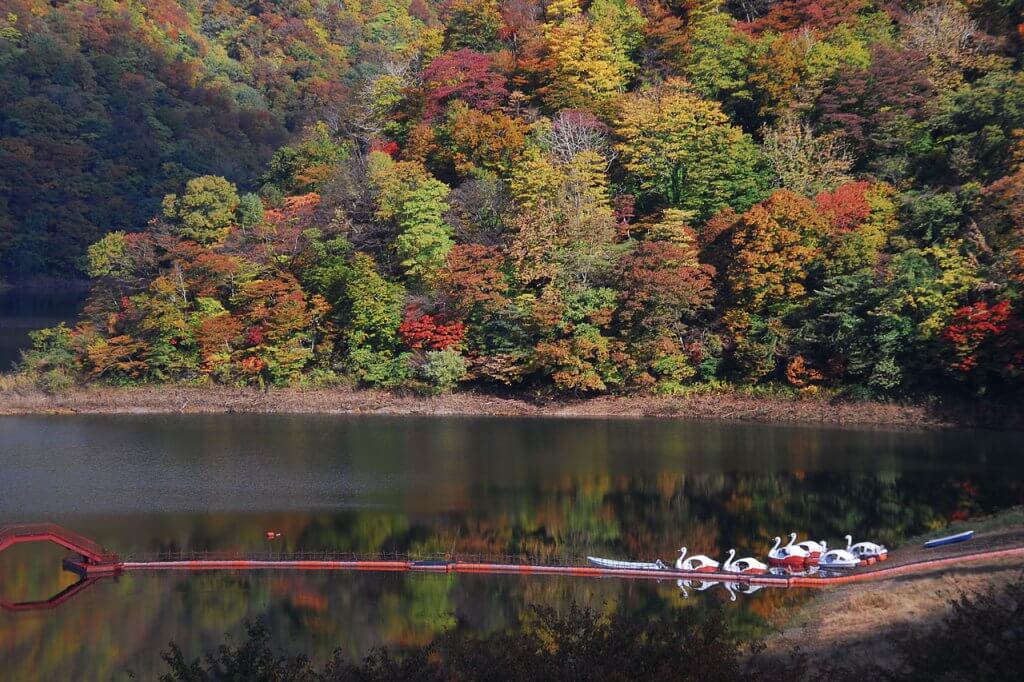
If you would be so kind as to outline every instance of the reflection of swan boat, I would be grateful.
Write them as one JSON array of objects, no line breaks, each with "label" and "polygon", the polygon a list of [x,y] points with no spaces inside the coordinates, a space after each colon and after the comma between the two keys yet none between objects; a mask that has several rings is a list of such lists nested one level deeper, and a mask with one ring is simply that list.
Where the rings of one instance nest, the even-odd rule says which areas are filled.
[{"label": "reflection of swan boat", "polygon": [[657,571],[668,570],[668,568],[659,558],[653,562],[635,562],[607,559],[598,557],[588,556],[587,560],[591,563],[599,567],[617,570],[638,570]]},{"label": "reflection of swan boat", "polygon": [[723,585],[730,595],[730,601],[736,601],[736,595],[741,594],[750,595],[766,587],[766,585],[753,585],[749,583],[729,582],[725,582]]},{"label": "reflection of swan boat", "polygon": [[[721,583],[718,581],[710,581],[685,579],[681,579],[676,581],[677,586],[681,589],[683,598],[689,598],[688,590],[692,590],[698,592],[703,592]],[[695,582],[700,586],[693,586]]]},{"label": "reflection of swan boat", "polygon": [[736,589],[739,585],[738,583],[724,582],[723,586],[729,594],[730,598],[730,601],[735,602],[737,598],[736,595]]},{"label": "reflection of swan boat", "polygon": [[715,572],[719,567],[719,563],[705,555],[696,555],[686,558],[687,548],[683,546],[680,550],[680,557],[676,560],[675,565],[677,570],[692,572]]},{"label": "reflection of swan boat", "polygon": [[739,581],[741,582],[724,582],[723,587],[729,592],[731,601],[736,601],[736,594],[751,595],[763,589],[774,589],[779,588],[784,589],[787,587],[783,584],[772,584],[768,583],[754,584],[747,582]]}]

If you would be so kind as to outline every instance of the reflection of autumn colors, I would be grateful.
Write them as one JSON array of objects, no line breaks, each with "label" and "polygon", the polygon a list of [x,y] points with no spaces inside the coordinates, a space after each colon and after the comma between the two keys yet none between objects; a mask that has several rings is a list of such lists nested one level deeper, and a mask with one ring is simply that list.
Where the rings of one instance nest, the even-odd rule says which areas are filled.
[{"label": "reflection of autumn colors", "polygon": [[[761,474],[690,474],[662,472],[653,475],[564,477],[539,482],[526,494],[513,498],[496,495],[490,505],[463,511],[422,515],[369,511],[345,513],[289,514],[273,521],[282,534],[279,550],[347,550],[367,553],[396,552],[418,556],[454,550],[455,555],[513,556],[548,561],[573,560],[586,551],[613,556],[672,559],[679,543],[718,557],[733,545],[758,554],[767,550],[769,535],[791,530],[834,537],[852,526],[894,545],[904,535],[941,522],[963,509],[965,494],[977,510],[1024,500],[1018,486],[987,481],[969,482],[937,476],[839,476],[817,472]],[[0,615],[4,657],[26,667],[19,671],[48,670],[57,678],[83,670],[116,672],[150,659],[170,638],[197,648],[258,615],[268,618],[277,636],[302,640],[313,654],[326,656],[336,644],[355,657],[376,644],[422,644],[450,626],[489,630],[519,625],[528,604],[543,603],[558,607],[575,600],[597,606],[624,602],[639,611],[699,607],[705,599],[728,599],[720,586],[684,601],[673,585],[643,585],[614,581],[494,576],[321,575],[273,573],[257,575],[128,576],[98,585],[49,616]],[[195,547],[232,547],[258,551],[268,544],[261,531],[271,523],[262,515],[232,514],[161,519],[152,526],[144,520],[121,520],[124,533],[150,535],[152,550]],[[68,586],[76,578],[59,573],[59,553],[21,550],[2,559],[4,599],[40,598],[45,591]],[[734,625],[751,634],[761,632],[783,610],[807,597],[794,592],[763,590],[730,606]],[[89,656],[69,652],[87,647]]]},{"label": "reflection of autumn colors", "polygon": [[[5,457],[40,486],[2,490],[0,523],[51,519],[128,556],[177,551],[267,552],[321,551],[420,556],[442,554],[550,562],[580,561],[584,555],[673,561],[680,546],[718,558],[733,546],[741,553],[764,556],[774,536],[788,532],[835,541],[849,531],[893,546],[910,533],[1024,501],[1021,466],[1006,457],[1014,438],[994,433],[909,434],[638,421],[346,419],[266,417],[28,420],[5,422]],[[622,606],[641,615],[724,602],[733,625],[748,634],[761,633],[805,593],[764,589],[731,602],[721,585],[683,598],[674,582],[649,584],[573,578],[459,575],[273,573],[134,575],[99,582],[51,612],[0,614],[0,652],[12,679],[116,679],[129,670],[148,680],[160,669],[157,654],[172,638],[191,653],[221,642],[225,631],[241,634],[244,620],[264,617],[278,643],[323,659],[337,646],[348,656],[361,656],[375,645],[424,643],[446,627],[481,633],[524,626],[531,603],[563,609],[574,600],[604,611]],[[54,548],[18,546],[0,555],[0,599],[32,601],[55,595],[77,579],[59,570],[61,553]],[[78,490],[64,495],[50,480],[56,452]],[[23,509],[57,509],[46,518],[20,519]]]}]

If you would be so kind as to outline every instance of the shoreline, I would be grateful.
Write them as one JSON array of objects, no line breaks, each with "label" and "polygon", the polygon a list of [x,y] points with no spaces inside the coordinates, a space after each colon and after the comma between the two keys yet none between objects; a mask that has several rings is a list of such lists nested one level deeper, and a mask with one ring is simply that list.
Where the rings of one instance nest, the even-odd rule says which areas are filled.
[{"label": "shoreline", "polygon": [[[857,666],[859,661],[870,660],[890,664],[895,663],[898,646],[898,636],[910,632],[925,634],[953,610],[950,603],[964,594],[976,595],[991,589],[1003,588],[1020,579],[1020,558],[988,559],[968,566],[944,568],[903,577],[897,580],[844,586],[819,591],[807,602],[788,613],[776,624],[777,630],[767,638],[769,650],[753,657],[763,662],[784,664],[786,653],[797,647],[805,656],[834,655],[841,662]],[[905,539],[895,550],[895,556],[908,551],[913,555],[921,556],[930,551],[921,549],[922,541],[970,529],[979,531],[969,546],[983,548],[1020,543],[1024,538],[1024,507],[1012,507],[989,516],[955,522],[944,528]]]},{"label": "shoreline", "polygon": [[424,396],[369,389],[336,388],[322,389],[276,389],[266,392],[250,388],[149,386],[128,388],[88,387],[52,395],[33,388],[19,387],[0,391],[0,415],[61,414],[231,414],[235,413],[330,414],[592,418],[656,418],[685,420],[896,428],[910,430],[953,428],[1024,429],[1024,406],[1019,405],[948,400],[926,403],[859,402],[838,400],[826,396],[790,397],[753,395],[739,391],[719,391],[677,396],[640,395],[542,398],[526,395],[500,395],[469,390],[440,396]]}]

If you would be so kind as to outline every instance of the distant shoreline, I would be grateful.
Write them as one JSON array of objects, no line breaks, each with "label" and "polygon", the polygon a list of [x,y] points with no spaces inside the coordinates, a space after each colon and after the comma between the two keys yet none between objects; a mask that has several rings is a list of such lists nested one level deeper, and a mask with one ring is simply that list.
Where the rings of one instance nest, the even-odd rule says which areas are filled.
[{"label": "distant shoreline", "polygon": [[275,389],[268,392],[248,388],[155,386],[130,388],[88,387],[54,395],[23,387],[0,391],[0,415],[55,414],[221,414],[240,413],[349,414],[595,418],[663,418],[768,423],[923,429],[954,427],[1024,429],[1024,406],[949,399],[927,404],[843,401],[817,396],[795,398],[753,395],[738,391],[711,392],[672,397],[638,395],[579,398],[537,398],[530,396],[505,396],[469,391],[435,397],[348,388],[310,389]]}]

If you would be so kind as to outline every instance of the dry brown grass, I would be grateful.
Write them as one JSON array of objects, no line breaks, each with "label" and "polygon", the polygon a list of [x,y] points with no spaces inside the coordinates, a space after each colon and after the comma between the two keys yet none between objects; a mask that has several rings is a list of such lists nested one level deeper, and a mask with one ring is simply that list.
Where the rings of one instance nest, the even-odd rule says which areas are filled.
[{"label": "dry brown grass", "polygon": [[951,602],[962,594],[977,594],[993,587],[1002,587],[1021,577],[1020,559],[1002,559],[967,566],[953,570],[940,570],[893,580],[849,585],[830,589],[806,607],[780,632],[769,639],[767,649],[776,657],[783,657],[796,648],[813,657],[828,658],[830,663],[857,665],[858,661],[873,661],[885,666],[897,659],[897,634],[927,632],[951,611]]},{"label": "dry brown grass", "polygon": [[224,413],[245,412],[529,416],[566,417],[656,417],[701,420],[724,420],[923,428],[959,425],[1013,428],[1024,427],[1024,407],[975,404],[915,405],[878,402],[835,401],[825,396],[800,397],[753,395],[738,391],[721,391],[669,397],[643,395],[582,398],[511,396],[469,391],[435,397],[348,388],[310,389],[277,389],[267,392],[249,388],[156,386],[128,388],[88,387],[52,395],[37,389],[18,377],[0,377],[0,414],[61,413]]},{"label": "dry brown grass", "polygon": [[[1023,567],[1018,557],[972,561],[954,569],[942,568],[883,581],[856,583],[823,590],[795,614],[790,614],[779,632],[768,640],[765,658],[782,660],[795,648],[812,657],[820,656],[842,666],[861,667],[857,664],[872,660],[884,666],[896,662],[899,635],[906,633],[924,634],[951,611],[951,602],[963,594],[971,595],[1006,586],[1021,577]],[[1021,508],[976,521],[978,529],[997,529],[978,534],[971,542],[932,550],[921,549],[920,538],[909,540],[891,554],[890,565],[941,556],[1021,546],[1024,541],[1024,527],[1020,523]],[[944,534],[954,533],[964,528],[950,527]]]},{"label": "dry brown grass", "polygon": [[13,395],[17,393],[31,392],[35,390],[33,383],[25,374],[6,374],[0,373],[0,402],[1,404],[5,396],[9,394]]}]

